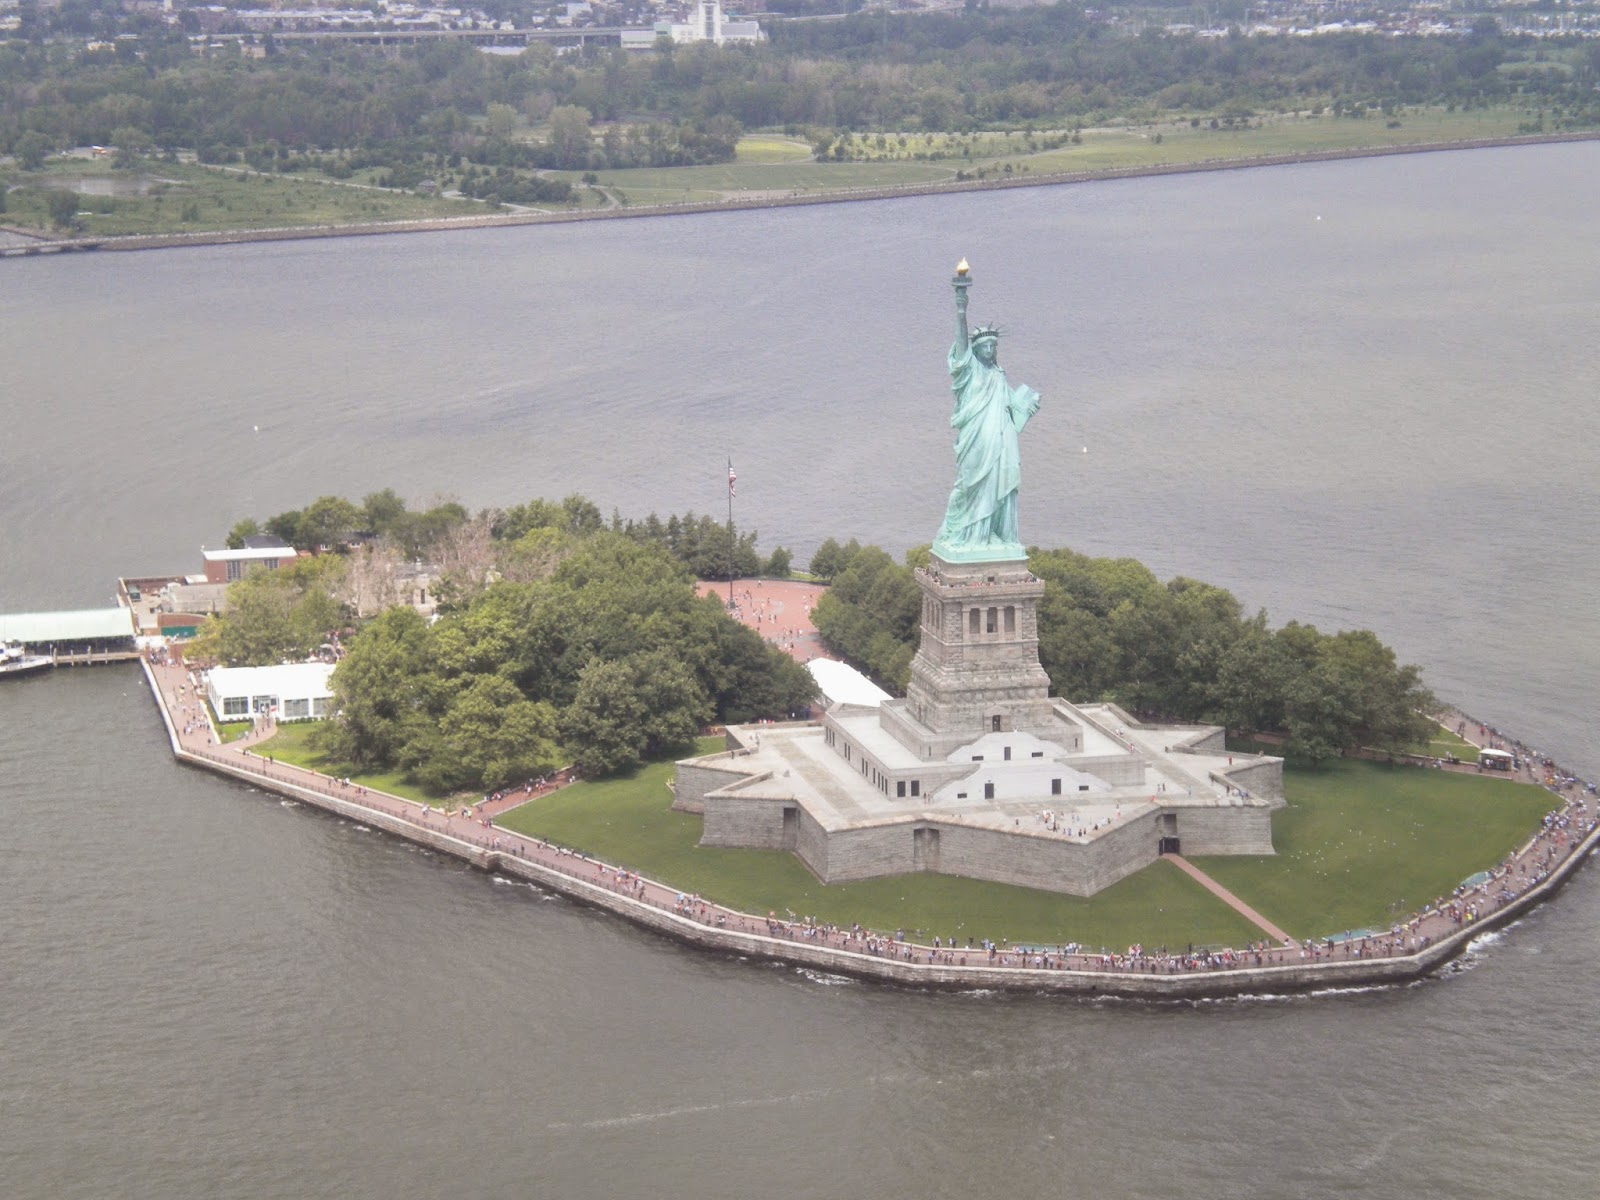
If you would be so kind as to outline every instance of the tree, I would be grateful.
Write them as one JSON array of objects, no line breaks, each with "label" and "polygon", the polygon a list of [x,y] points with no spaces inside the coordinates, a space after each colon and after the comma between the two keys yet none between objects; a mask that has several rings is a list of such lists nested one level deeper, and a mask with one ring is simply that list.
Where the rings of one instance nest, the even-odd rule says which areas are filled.
[{"label": "tree", "polygon": [[577,764],[588,776],[604,776],[636,765],[640,762],[643,747],[639,729],[644,717],[643,705],[633,685],[632,673],[625,663],[596,660],[585,667],[578,680],[577,693],[573,702],[562,714],[560,728],[562,740],[572,753]]},{"label": "tree", "polygon": [[788,579],[791,573],[792,558],[790,552],[785,548],[780,546],[775,548],[773,552],[766,562],[763,572],[766,576],[777,579]]},{"label": "tree", "polygon": [[53,147],[49,137],[36,130],[28,130],[20,135],[13,144],[12,151],[20,166],[27,171],[38,171],[42,168]]},{"label": "tree", "polygon": [[892,691],[903,692],[909,681],[909,668],[915,650],[921,610],[920,592],[909,567],[898,565],[880,548],[856,546],[849,563],[813,610],[813,621],[827,646],[860,666]]},{"label": "tree", "polygon": [[196,650],[230,666],[266,665],[306,659],[340,622],[340,608],[332,595],[342,564],[307,562],[270,570],[260,567],[228,587],[223,614],[209,621]]},{"label": "tree", "polygon": [[593,661],[580,674],[575,698],[561,719],[562,739],[586,774],[605,775],[628,769],[672,751],[687,750],[712,713],[704,691],[681,658],[665,647],[612,662]]},{"label": "tree", "polygon": [[830,581],[847,569],[854,557],[862,548],[855,538],[842,548],[835,538],[829,537],[818,548],[810,560],[809,572],[822,581]]},{"label": "tree", "polygon": [[517,122],[517,111],[513,106],[498,102],[491,102],[486,107],[485,128],[489,136],[508,140],[515,131]]},{"label": "tree", "polygon": [[353,638],[330,680],[337,716],[319,733],[319,746],[341,760],[368,767],[392,765],[420,725],[434,725],[432,700],[440,685],[433,673],[429,630],[425,619],[410,607],[395,607],[382,614]]},{"label": "tree", "polygon": [[74,191],[64,188],[50,188],[45,191],[46,206],[52,224],[59,229],[67,229],[74,223],[80,199]]},{"label": "tree", "polygon": [[549,121],[550,132],[548,145],[553,166],[563,169],[580,169],[584,167],[593,144],[590,112],[581,106],[561,105],[552,110]]},{"label": "tree", "polygon": [[240,549],[244,547],[246,538],[258,535],[261,531],[257,522],[252,518],[244,518],[237,522],[232,528],[227,536],[226,544],[229,549]]},{"label": "tree", "polygon": [[492,675],[477,676],[451,701],[437,725],[417,723],[399,759],[411,769],[420,783],[436,792],[448,793],[470,788],[487,790],[545,773],[561,765],[561,755],[555,740],[556,715],[550,704],[529,702],[507,679]]},{"label": "tree", "polygon": [[362,515],[350,501],[338,496],[323,496],[316,500],[301,513],[297,522],[293,543],[298,549],[315,551],[340,545],[359,526]]},{"label": "tree", "polygon": [[299,510],[289,510],[269,518],[264,526],[264,531],[275,536],[290,545],[299,547],[299,527],[302,514]]},{"label": "tree", "polygon": [[138,166],[140,152],[149,142],[148,136],[140,130],[129,126],[124,126],[116,129],[113,134],[112,144],[115,148],[113,166],[124,171]]},{"label": "tree", "polygon": [[406,503],[389,487],[381,491],[368,494],[363,500],[360,519],[365,528],[381,536],[388,534],[407,512]]}]

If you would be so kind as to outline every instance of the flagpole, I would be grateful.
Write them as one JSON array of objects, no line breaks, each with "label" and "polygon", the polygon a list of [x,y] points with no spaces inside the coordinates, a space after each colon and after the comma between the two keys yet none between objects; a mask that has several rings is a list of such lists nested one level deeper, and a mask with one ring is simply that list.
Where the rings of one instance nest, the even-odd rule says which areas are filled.
[{"label": "flagpole", "polygon": [[728,460],[728,520],[729,562],[728,603],[731,610],[734,605],[734,551],[733,502],[736,477],[731,462],[731,455]]}]

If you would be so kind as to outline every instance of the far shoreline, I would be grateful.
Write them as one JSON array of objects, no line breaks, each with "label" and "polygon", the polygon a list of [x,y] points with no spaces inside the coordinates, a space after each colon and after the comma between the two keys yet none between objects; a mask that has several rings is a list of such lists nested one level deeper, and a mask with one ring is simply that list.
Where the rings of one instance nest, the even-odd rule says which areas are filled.
[{"label": "far shoreline", "polygon": [[35,240],[32,244],[0,248],[0,259],[105,250],[132,251],[326,238],[486,229],[589,221],[681,216],[1023,188],[1062,186],[1113,180],[1224,171],[1439,152],[1600,141],[1600,130],[1484,138],[1405,145],[1312,151],[1082,171],[841,190],[602,209],[435,218],[402,221],[53,239],[14,226],[3,229]]}]

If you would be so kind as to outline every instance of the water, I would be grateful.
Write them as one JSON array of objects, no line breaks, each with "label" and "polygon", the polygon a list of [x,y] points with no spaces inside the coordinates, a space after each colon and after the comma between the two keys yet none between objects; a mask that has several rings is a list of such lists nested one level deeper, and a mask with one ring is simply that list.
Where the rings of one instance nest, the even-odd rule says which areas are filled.
[{"label": "water", "polygon": [[[973,318],[1005,324],[1002,361],[1046,403],[1024,438],[1024,536],[1216,581],[1275,618],[1375,627],[1446,696],[1592,774],[1600,770],[1590,699],[1600,684],[1598,453],[1590,438],[1600,251],[1585,237],[1600,148],[1577,144],[877,204],[508,231],[16,261],[1,266],[0,611],[103,603],[116,573],[190,570],[236,519],[393,485],[416,504],[445,492],[474,507],[578,490],[626,512],[722,511],[726,457],[739,469],[738,519],[805,556],[828,534],[900,549],[931,537],[949,484],[942,357],[950,336],[949,267],[964,254],[974,264]],[[1449,975],[1409,989],[1177,1006],[898,992],[685,952],[585,910],[170,762],[136,671],[64,672],[0,688],[0,854],[0,1180],[14,1197],[401,1195],[899,1196],[1022,1194],[1450,1197],[1587,1194],[1598,1162],[1582,1128],[1600,1061],[1589,1045],[1600,898],[1593,870]]]}]

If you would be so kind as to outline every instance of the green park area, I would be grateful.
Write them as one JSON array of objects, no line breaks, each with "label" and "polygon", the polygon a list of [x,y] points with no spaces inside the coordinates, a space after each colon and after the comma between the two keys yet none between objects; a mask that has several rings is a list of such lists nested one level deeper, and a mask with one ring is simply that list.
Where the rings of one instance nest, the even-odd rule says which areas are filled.
[{"label": "green park area", "polygon": [[1556,804],[1544,789],[1499,778],[1341,758],[1316,770],[1285,768],[1287,806],[1273,817],[1274,857],[1196,857],[1194,863],[1254,908],[1297,937],[1317,937],[1367,928],[1383,929],[1453,889],[1462,880],[1497,863],[1538,828],[1540,818]]},{"label": "green park area", "polygon": [[54,157],[37,170],[0,178],[0,187],[9,184],[4,222],[21,227],[50,228],[52,192],[69,190],[78,194],[75,236],[107,236],[216,231],[397,221],[455,216],[483,216],[489,210],[475,201],[434,198],[409,192],[301,176],[273,174],[149,158],[130,169],[117,169],[106,160]]},{"label": "green park area", "polygon": [[[532,205],[533,210],[594,210],[722,201],[773,200],[899,187],[1149,168],[1327,151],[1344,152],[1515,135],[1528,114],[1510,105],[1453,112],[1443,106],[1411,108],[1393,120],[1283,114],[1213,126],[1211,119],[1170,119],[1149,123],[1124,122],[1076,130],[842,135],[824,161],[806,141],[774,133],[749,133],[740,138],[731,163],[582,171],[514,171],[525,184],[539,176],[572,184],[573,201]],[[258,171],[244,166],[203,165],[186,156],[142,157],[120,167],[103,158],[51,156],[37,170],[0,170],[0,187],[7,188],[5,221],[20,228],[62,231],[69,223],[75,236],[110,236],[372,223],[516,213],[530,206],[493,206],[469,199],[379,184],[382,170],[345,171],[342,180],[314,167],[290,172]],[[53,211],[63,189],[77,194],[76,214]],[[460,181],[441,171],[441,191]]]},{"label": "green park area", "polygon": [[[1052,945],[1072,941],[1091,947],[1239,945],[1262,938],[1262,933],[1168,863],[1158,863],[1087,899],[949,876],[922,873],[840,885],[822,885],[789,853],[699,847],[700,817],[670,811],[672,763],[658,761],[626,776],[575,785],[507,813],[500,826],[574,848],[742,911],[799,915],[886,931]],[[1270,919],[1299,938],[1335,935],[1348,929],[1383,928],[1477,872],[1493,865],[1534,831],[1552,801],[1541,789],[1504,780],[1343,759],[1318,770],[1287,770],[1288,806],[1274,816],[1275,857],[1206,857],[1195,863]],[[720,749],[719,739],[707,739],[701,752]]]}]

